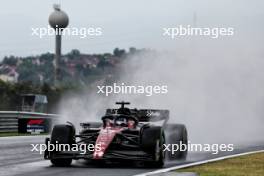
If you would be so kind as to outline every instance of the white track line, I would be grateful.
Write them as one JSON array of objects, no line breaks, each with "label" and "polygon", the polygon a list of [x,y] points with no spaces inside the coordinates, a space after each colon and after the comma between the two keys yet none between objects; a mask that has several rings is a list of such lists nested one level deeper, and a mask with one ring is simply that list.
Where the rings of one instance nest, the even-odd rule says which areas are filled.
[{"label": "white track line", "polygon": [[160,169],[155,171],[139,174],[134,176],[145,176],[157,174],[167,172],[174,170],[188,167],[195,166],[207,163],[218,161],[231,158],[242,156],[250,154],[252,154],[264,152],[264,150],[257,150],[259,151],[254,151],[242,153],[231,155],[220,157],[216,158],[203,161],[200,161],[192,163],[176,166],[171,167],[163,169]]},{"label": "white track line", "polygon": [[41,135],[42,134],[38,135],[34,135],[32,136],[28,135],[22,136],[23,135],[19,136],[6,136],[0,137],[0,141],[3,140],[7,139],[14,140],[18,140],[29,139],[40,138],[44,137],[48,137],[50,135],[45,134]]}]

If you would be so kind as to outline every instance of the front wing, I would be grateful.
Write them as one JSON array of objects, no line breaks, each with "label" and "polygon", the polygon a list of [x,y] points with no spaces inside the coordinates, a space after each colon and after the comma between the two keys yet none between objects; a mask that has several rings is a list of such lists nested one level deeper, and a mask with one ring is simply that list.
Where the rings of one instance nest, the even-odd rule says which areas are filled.
[{"label": "front wing", "polygon": [[[61,151],[51,152],[47,150],[44,153],[44,159],[65,159],[69,158],[79,160],[77,159],[94,160],[123,160],[144,161],[152,161],[154,160],[153,155],[143,151],[140,147],[128,145],[117,144],[113,144],[112,147],[107,150],[104,154],[102,158],[98,159],[94,159],[93,156],[94,151],[88,151],[88,149],[85,153],[82,151]],[[48,144],[49,138],[47,138],[46,141],[46,145]]]}]

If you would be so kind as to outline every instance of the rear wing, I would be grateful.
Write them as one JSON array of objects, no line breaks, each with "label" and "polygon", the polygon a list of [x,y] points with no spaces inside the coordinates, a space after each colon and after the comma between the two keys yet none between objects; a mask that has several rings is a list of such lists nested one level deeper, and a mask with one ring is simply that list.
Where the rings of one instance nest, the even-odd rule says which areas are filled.
[{"label": "rear wing", "polygon": [[[130,111],[130,115],[133,115],[138,118],[139,122],[152,122],[163,121],[164,119],[164,124],[166,124],[169,119],[169,110],[165,110],[151,109],[129,109]],[[106,115],[111,115],[118,114],[118,109],[107,109],[106,111]]]}]

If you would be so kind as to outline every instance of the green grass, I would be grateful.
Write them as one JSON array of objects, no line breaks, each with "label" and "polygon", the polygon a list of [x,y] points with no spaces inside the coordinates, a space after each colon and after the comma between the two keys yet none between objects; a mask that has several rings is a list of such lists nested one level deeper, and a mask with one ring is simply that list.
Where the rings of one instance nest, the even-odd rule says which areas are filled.
[{"label": "green grass", "polygon": [[48,133],[35,134],[25,133],[11,132],[1,132],[0,135],[0,137],[4,137],[15,136],[29,136],[44,135],[48,135]]},{"label": "green grass", "polygon": [[264,176],[264,153],[256,153],[258,154],[254,154],[233,158],[215,162],[192,167],[183,169],[177,170],[177,172],[193,172],[197,173],[201,176]]}]

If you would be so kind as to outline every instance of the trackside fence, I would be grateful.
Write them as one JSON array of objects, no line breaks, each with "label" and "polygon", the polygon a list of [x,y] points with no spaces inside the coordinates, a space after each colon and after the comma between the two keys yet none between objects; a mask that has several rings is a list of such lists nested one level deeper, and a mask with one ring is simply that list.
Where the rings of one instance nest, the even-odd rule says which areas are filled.
[{"label": "trackside fence", "polygon": [[41,132],[49,132],[50,130],[51,124],[60,116],[56,114],[49,114],[32,112],[12,111],[0,111],[0,133],[5,132],[20,132],[22,133],[29,132],[30,128],[31,130],[35,128],[41,129]]}]

